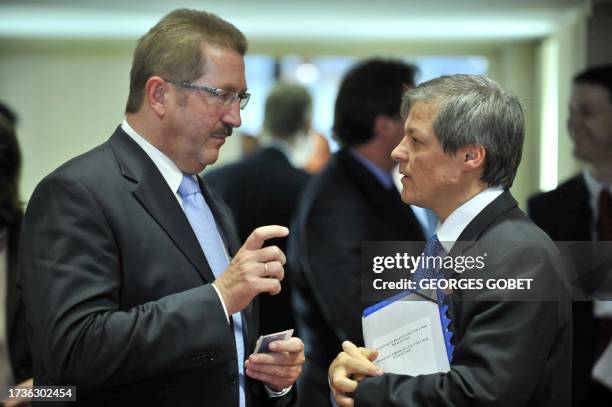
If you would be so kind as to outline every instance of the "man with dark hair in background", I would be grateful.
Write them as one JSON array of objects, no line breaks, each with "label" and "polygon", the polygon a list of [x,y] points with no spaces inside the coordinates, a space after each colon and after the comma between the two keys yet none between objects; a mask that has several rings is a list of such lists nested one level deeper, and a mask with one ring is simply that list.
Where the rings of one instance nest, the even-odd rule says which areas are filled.
[{"label": "man with dark hair in background", "polygon": [[[271,224],[289,226],[295,211],[298,198],[309,177],[306,172],[293,166],[291,162],[295,144],[306,137],[310,129],[312,109],[312,100],[307,90],[298,84],[278,83],[271,91],[266,100],[264,118],[264,142],[268,145],[237,162],[205,173],[204,179],[212,185],[230,207],[238,228],[241,241],[245,241],[252,230],[260,226]],[[291,308],[289,284],[285,284],[282,291],[275,296],[263,295],[259,297],[260,313],[260,329],[262,333],[270,333],[295,327],[295,322]],[[284,252],[286,247],[286,239],[273,239],[268,244],[275,244]],[[291,279],[291,270],[285,267],[286,279]]]},{"label": "man with dark hair in background", "polygon": [[[574,77],[569,110],[568,130],[574,145],[574,155],[585,164],[585,171],[558,186],[555,190],[533,196],[528,202],[529,215],[554,241],[612,241],[612,235],[612,123],[612,64],[587,69]],[[573,306],[574,337],[573,354],[572,405],[578,407],[608,406],[612,401],[612,390],[591,378],[593,367],[612,340],[612,314],[596,312],[602,303],[586,301],[574,301]]]},{"label": "man with dark hair in background", "polygon": [[334,135],[342,148],[333,155],[326,167],[309,182],[301,199],[289,243],[289,265],[295,272],[291,279],[294,296],[294,310],[300,332],[305,341],[307,360],[300,383],[300,404],[304,406],[321,406],[329,402],[327,370],[343,340],[361,338],[361,311],[372,303],[361,301],[360,279],[361,243],[365,241],[423,241],[423,232],[410,207],[403,205],[390,173],[396,164],[389,154],[403,137],[403,126],[400,116],[401,97],[406,88],[414,86],[416,67],[399,61],[372,59],[360,63],[351,69],[342,80],[335,105]]},{"label": "man with dark hair in background", "polygon": [[303,343],[297,338],[270,343],[269,352],[249,356],[258,334],[257,294],[280,292],[285,256],[277,247],[261,248],[265,240],[288,235],[287,228],[275,225],[257,228],[240,248],[230,213],[217,194],[196,175],[215,161],[226,138],[241,124],[240,111],[247,103],[244,57],[247,45],[244,35],[234,26],[214,14],[181,8],[166,15],[139,40],[134,55],[125,120],[106,143],[62,165],[38,184],[27,207],[21,239],[19,284],[22,288],[34,358],[34,385],[77,385],[77,405],[241,406],[286,406],[295,394],[291,389],[303,365]]}]

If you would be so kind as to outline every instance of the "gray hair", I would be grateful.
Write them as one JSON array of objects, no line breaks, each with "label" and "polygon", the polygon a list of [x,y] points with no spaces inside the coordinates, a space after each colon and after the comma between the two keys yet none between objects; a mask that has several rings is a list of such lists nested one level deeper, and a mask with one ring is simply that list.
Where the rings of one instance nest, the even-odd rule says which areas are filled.
[{"label": "gray hair", "polygon": [[285,139],[289,139],[296,135],[298,131],[304,128],[311,118],[312,102],[311,96],[303,86],[295,84],[278,83],[271,91],[266,100],[265,109],[264,127],[271,136]]},{"label": "gray hair", "polygon": [[502,186],[507,189],[512,186],[521,159],[524,136],[524,122],[523,111],[518,98],[505,91],[498,83],[482,75],[451,75],[440,77],[423,83],[405,93],[402,109],[402,117],[406,118],[411,107],[418,103],[433,103],[437,108],[437,114],[433,124],[433,129],[444,152],[448,154],[455,154],[459,149],[472,145],[482,145],[486,151],[484,170],[481,179],[490,186]]}]

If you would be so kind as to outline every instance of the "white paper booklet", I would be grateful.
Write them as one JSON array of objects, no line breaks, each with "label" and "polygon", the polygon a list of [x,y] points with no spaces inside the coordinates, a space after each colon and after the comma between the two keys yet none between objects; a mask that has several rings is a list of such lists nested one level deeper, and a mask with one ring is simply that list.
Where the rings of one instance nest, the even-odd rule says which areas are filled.
[{"label": "white paper booklet", "polygon": [[[365,347],[377,349],[379,354],[375,362],[386,373],[391,373],[415,376],[422,374],[430,374],[450,371],[450,366],[437,302],[425,300],[418,294],[412,293],[390,302],[383,302],[369,308],[365,311],[362,320],[362,325]],[[433,292],[419,292],[432,299]]]}]

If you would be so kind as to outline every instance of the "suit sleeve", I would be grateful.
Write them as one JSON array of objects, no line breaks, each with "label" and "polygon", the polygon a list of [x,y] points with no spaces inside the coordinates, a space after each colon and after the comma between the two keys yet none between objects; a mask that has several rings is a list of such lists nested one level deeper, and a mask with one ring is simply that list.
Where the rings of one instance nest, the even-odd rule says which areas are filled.
[{"label": "suit sleeve", "polygon": [[121,260],[122,252],[98,203],[81,183],[73,179],[54,176],[41,182],[31,198],[25,219],[21,243],[19,284],[22,288],[34,351],[48,373],[50,382],[76,385],[83,389],[123,383],[227,361],[235,357],[234,341],[220,301],[211,285],[204,285],[128,309],[120,309],[122,278]]},{"label": "suit sleeve", "polygon": [[[363,380],[358,387],[355,396],[355,406],[491,406],[517,406],[528,405],[543,372],[557,335],[556,327],[560,318],[559,302],[519,301],[490,301],[489,293],[484,293],[482,297],[456,304],[459,309],[453,316],[462,322],[450,372],[444,373],[414,376],[388,374]],[[522,278],[536,275],[550,268],[550,261],[543,249],[537,247],[531,248],[522,247],[510,252],[492,267],[499,276]],[[520,271],[517,271],[516,259],[529,258],[529,262],[520,263]]]}]

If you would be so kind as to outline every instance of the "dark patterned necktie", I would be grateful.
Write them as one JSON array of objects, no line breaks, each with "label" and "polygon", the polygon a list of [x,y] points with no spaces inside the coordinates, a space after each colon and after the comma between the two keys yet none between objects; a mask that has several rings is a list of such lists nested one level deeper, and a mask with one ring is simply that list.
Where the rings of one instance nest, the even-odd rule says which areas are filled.
[{"label": "dark patterned necktie", "polygon": [[[439,256],[444,257],[445,251],[440,242],[436,234],[433,234],[426,244],[423,253],[424,260],[420,262],[415,274],[414,280],[417,284],[421,279],[439,279],[443,278],[443,273],[439,270],[433,267],[426,267],[431,263],[437,263],[425,261],[427,258]],[[447,315],[448,305],[444,303],[446,296],[442,290],[438,289],[436,293],[438,304],[440,319],[449,361],[452,362],[454,347],[451,343],[452,332],[449,330],[450,320]]]}]

